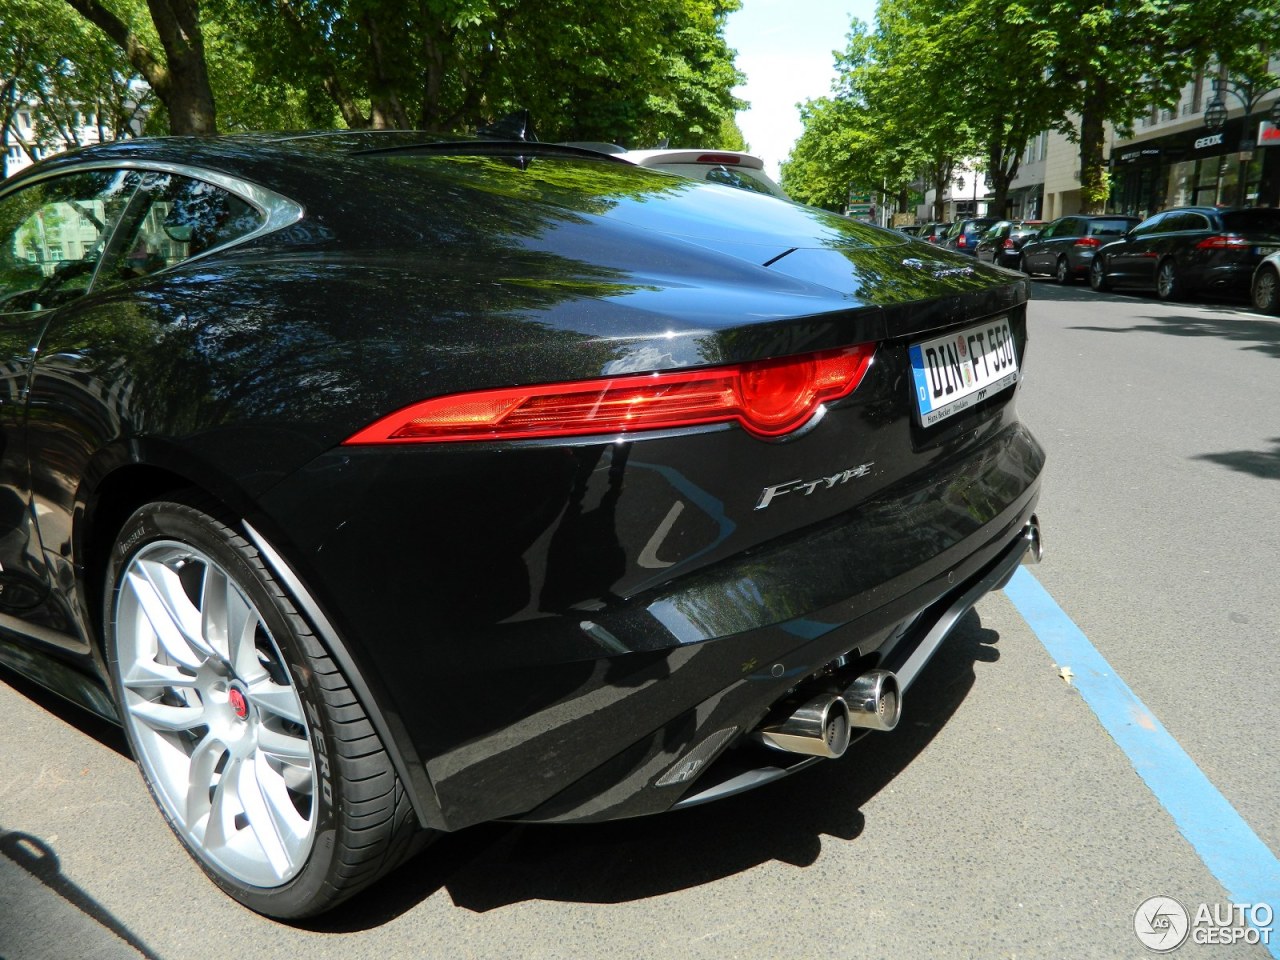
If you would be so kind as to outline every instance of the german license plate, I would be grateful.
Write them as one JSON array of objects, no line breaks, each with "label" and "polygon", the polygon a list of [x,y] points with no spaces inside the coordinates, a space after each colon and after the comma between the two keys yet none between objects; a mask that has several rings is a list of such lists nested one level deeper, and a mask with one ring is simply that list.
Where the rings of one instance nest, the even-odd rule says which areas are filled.
[{"label": "german license plate", "polygon": [[1016,382],[1018,370],[1016,352],[1007,317],[998,317],[944,336],[914,344],[909,349],[918,411],[923,425],[931,426],[972,406]]}]

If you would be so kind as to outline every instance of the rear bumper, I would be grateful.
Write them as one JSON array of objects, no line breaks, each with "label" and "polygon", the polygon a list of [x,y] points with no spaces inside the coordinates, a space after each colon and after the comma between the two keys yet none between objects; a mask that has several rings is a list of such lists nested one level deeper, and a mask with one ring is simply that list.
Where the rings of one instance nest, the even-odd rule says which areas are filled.
[{"label": "rear bumper", "polygon": [[[816,762],[816,758],[781,753],[759,746],[750,736],[777,703],[802,689],[835,660],[851,675],[875,668],[894,670],[904,688],[909,685],[960,618],[989,591],[1003,587],[1029,547],[1025,529],[1033,518],[1038,494],[1038,469],[999,513],[947,549],[889,581],[809,614],[671,651],[651,687],[637,686],[620,697],[626,716],[606,706],[593,721],[595,733],[582,732],[592,746],[611,741],[615,751],[608,760],[536,807],[504,816],[523,821],[596,821],[650,814],[705,802],[768,783]],[[623,748],[619,736],[631,718],[645,717],[658,704],[668,719]],[[845,567],[858,564],[856,550],[845,555]],[[451,785],[439,784],[448,793],[462,782],[455,779]],[[1014,433],[1034,444],[1019,427]]]},{"label": "rear bumper", "polygon": [[1201,285],[1203,289],[1216,291],[1247,292],[1250,288],[1253,275],[1260,258],[1256,261],[1220,264],[1207,268],[1201,276]]},{"label": "rear bumper", "polygon": [[[662,812],[691,797],[716,795],[741,772],[731,767],[751,754],[750,734],[780,700],[839,658],[853,670],[898,663],[936,642],[977,597],[1000,582],[1001,561],[1023,547],[1023,531],[1035,510],[1044,455],[1034,438],[1014,417],[1011,402],[938,433],[913,433],[924,464],[827,519],[721,555],[716,561],[650,586],[521,615],[504,597],[532,603],[537,557],[557,551],[556,525],[524,538],[518,579],[494,547],[512,526],[478,527],[479,511],[458,511],[477,546],[474,562],[454,550],[433,561],[448,515],[439,511],[395,510],[399,490],[431,490],[418,471],[423,463],[449,465],[452,458],[402,457],[391,463],[343,457],[332,466],[337,482],[314,486],[314,496],[281,498],[292,509],[339,517],[344,504],[355,503],[400,520],[374,542],[343,546],[344,530],[383,531],[372,523],[337,525],[304,556],[303,579],[342,593],[338,604],[317,596],[316,609],[359,609],[357,621],[331,625],[351,646],[347,674],[370,677],[369,702],[384,739],[397,754],[423,824],[450,831],[488,820],[592,821]],[[631,497],[650,470],[636,473],[657,455],[643,450],[628,461]],[[579,454],[545,453],[571,468]],[[357,497],[343,478],[361,481]],[[612,526],[623,521],[596,510]],[[841,414],[860,419],[857,407]]]}]

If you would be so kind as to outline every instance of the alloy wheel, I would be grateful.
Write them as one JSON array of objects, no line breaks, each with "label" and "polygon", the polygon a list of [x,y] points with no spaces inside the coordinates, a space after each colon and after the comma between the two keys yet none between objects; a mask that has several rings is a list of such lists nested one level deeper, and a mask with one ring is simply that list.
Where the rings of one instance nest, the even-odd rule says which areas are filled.
[{"label": "alloy wheel", "polygon": [[136,552],[121,575],[115,615],[116,653],[124,699],[124,719],[151,787],[175,831],[214,868],[237,882],[264,888],[281,886],[299,873],[312,850],[317,814],[315,760],[302,702],[260,611],[228,571],[205,553],[185,543],[158,539]]},{"label": "alloy wheel", "polygon": [[1253,283],[1252,298],[1254,308],[1262,312],[1273,313],[1280,312],[1280,277],[1274,269],[1264,268],[1257,273]]}]

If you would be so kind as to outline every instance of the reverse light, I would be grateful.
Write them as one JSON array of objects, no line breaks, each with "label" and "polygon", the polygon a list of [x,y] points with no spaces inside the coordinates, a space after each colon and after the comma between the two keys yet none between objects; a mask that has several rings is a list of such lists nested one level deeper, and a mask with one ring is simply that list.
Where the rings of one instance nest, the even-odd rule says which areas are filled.
[{"label": "reverse light", "polygon": [[1242,237],[1226,235],[1216,235],[1204,239],[1196,244],[1196,249],[1204,250],[1219,249],[1240,249],[1247,248],[1251,245],[1250,241]]},{"label": "reverse light", "polygon": [[759,437],[781,437],[809,421],[820,405],[850,395],[862,380],[876,351],[874,342],[841,349],[721,367],[674,370],[572,382],[491,389],[437,397],[413,404],[372,423],[343,442],[348,445],[537,439],[621,433],[735,422]]}]

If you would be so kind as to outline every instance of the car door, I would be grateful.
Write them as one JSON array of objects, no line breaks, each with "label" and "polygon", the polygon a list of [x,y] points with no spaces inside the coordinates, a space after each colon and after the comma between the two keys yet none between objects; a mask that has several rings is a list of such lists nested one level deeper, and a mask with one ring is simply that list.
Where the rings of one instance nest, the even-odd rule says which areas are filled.
[{"label": "car door", "polygon": [[[77,652],[88,650],[64,607],[48,603],[52,579],[47,554],[39,529],[40,514],[32,494],[32,459],[29,443],[29,403],[34,366],[50,324],[90,290],[118,219],[137,189],[141,176],[135,172],[104,169],[44,177],[0,194],[0,612],[20,616],[28,633]],[[58,471],[57,450],[50,450],[42,466],[44,470]]]},{"label": "car door", "polygon": [[176,348],[168,344],[187,315],[199,315],[199,289],[215,281],[211,273],[192,283],[189,301],[170,303],[147,292],[162,282],[161,273],[252,234],[265,223],[264,213],[249,202],[210,182],[159,170],[130,174],[139,179],[128,203],[118,211],[114,233],[104,249],[89,293],[52,312],[41,334],[39,354],[30,371],[27,405],[26,449],[30,465],[28,494],[52,582],[75,583],[68,561],[75,517],[84,507],[80,478],[93,476],[104,460],[123,455],[122,443],[148,429],[161,430],[162,397],[199,395],[204,386],[194,378],[156,391],[153,384],[164,379],[163,362]]},{"label": "car door", "polygon": [[1101,248],[1101,253],[1104,259],[1104,269],[1109,281],[1118,286],[1139,286],[1148,287],[1153,286],[1157,259],[1154,243],[1164,228],[1167,213],[1159,213],[1142,222],[1119,241]]},{"label": "car door", "polygon": [[1048,224],[1041,232],[1037,240],[1030,242],[1024,246],[1023,253],[1024,259],[1029,272],[1041,273],[1048,272],[1051,268],[1045,265],[1052,262],[1047,252],[1051,246],[1051,242],[1063,220],[1059,219]]}]

